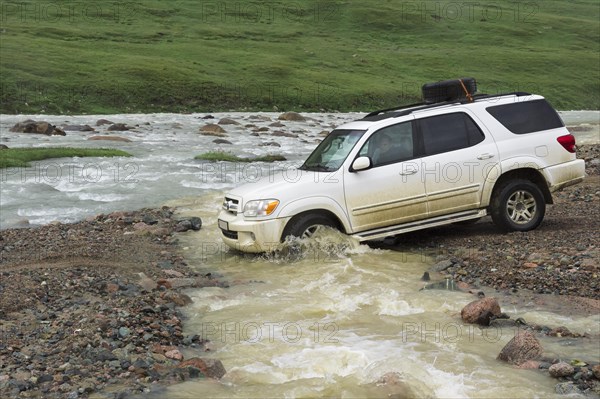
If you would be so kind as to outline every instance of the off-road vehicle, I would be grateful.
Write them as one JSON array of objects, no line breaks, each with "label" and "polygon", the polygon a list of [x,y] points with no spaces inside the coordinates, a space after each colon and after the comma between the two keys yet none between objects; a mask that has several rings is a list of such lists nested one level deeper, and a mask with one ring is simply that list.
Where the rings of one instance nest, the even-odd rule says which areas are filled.
[{"label": "off-road vehicle", "polygon": [[425,101],[419,104],[373,112],[361,119],[336,128],[310,154],[293,179],[282,176],[268,176],[258,182],[245,184],[226,194],[218,220],[224,242],[231,247],[247,252],[271,251],[289,236],[310,236],[320,226],[330,226],[364,241],[452,223],[474,220],[489,214],[500,229],[507,231],[528,231],[539,226],[545,214],[546,204],[552,204],[552,192],[582,181],[585,174],[583,161],[575,158],[575,141],[558,114],[542,96],[522,92],[494,95],[476,94],[475,79],[468,78],[425,85],[423,89]]}]

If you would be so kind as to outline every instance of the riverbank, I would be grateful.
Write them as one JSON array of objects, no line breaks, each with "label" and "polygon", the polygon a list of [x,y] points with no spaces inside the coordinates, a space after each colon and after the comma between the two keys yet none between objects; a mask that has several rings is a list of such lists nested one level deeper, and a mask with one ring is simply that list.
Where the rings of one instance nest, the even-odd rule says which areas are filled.
[{"label": "riverbank", "polygon": [[1,258],[0,303],[0,397],[82,398],[98,391],[129,394],[154,390],[163,385],[203,376],[219,378],[225,372],[220,362],[207,359],[203,340],[197,335],[187,336],[183,334],[181,307],[192,301],[180,291],[185,288],[226,285],[208,275],[200,275],[191,271],[177,252],[175,232],[200,229],[201,221],[196,218],[176,220],[170,208],[100,215],[75,224],[52,224],[36,228],[4,230],[0,233]]}]

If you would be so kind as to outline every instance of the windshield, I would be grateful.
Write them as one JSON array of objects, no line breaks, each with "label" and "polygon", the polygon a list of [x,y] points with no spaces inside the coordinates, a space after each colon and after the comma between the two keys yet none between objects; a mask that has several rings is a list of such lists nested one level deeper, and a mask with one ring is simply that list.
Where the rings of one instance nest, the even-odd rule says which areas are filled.
[{"label": "windshield", "polygon": [[328,172],[337,170],[345,160],[352,149],[365,132],[365,130],[334,130],[323,140],[311,154],[300,169],[304,170]]}]

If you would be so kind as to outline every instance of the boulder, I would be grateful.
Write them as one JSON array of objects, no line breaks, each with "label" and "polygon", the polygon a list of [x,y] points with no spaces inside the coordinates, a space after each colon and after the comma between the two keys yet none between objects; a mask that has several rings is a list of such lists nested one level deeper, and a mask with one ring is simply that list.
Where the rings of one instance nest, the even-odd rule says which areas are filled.
[{"label": "boulder", "polygon": [[88,138],[88,140],[97,141],[101,140],[112,141],[127,142],[131,142],[131,140],[129,139],[117,136],[93,136]]},{"label": "boulder", "polygon": [[111,121],[106,119],[99,119],[98,121],[97,119],[96,126],[110,125],[112,125],[115,123]]},{"label": "boulder", "polygon": [[212,142],[216,144],[221,144],[232,145],[233,143],[227,140],[223,139],[216,139]]},{"label": "boulder", "polygon": [[293,138],[297,138],[300,137],[296,134],[291,133],[282,131],[276,131],[272,133],[272,136],[281,137],[288,137]]},{"label": "boulder", "polygon": [[96,130],[92,127],[88,125],[65,125],[61,128],[65,131],[71,131],[90,132],[94,131]]},{"label": "boulder", "polygon": [[195,358],[191,358],[180,363],[178,367],[181,368],[193,367],[198,369],[207,377],[215,379],[220,379],[227,373],[221,361],[216,359],[202,359],[197,357]]},{"label": "boulder", "polygon": [[128,131],[132,129],[133,128],[126,125],[127,124],[119,123],[115,123],[108,127],[107,131]]},{"label": "boulder", "polygon": [[286,126],[282,123],[277,121],[275,122],[274,122],[268,125],[271,127],[284,127]]},{"label": "boulder", "polygon": [[0,144],[0,150],[9,149],[9,147],[3,144]]},{"label": "boulder", "polygon": [[575,371],[574,367],[569,364],[565,362],[560,362],[555,364],[554,364],[549,367],[549,372],[551,376],[555,378],[566,377],[571,375],[575,373]]},{"label": "boulder", "polygon": [[281,147],[281,145],[279,143],[275,142],[262,142],[264,143],[260,143],[259,146],[268,146]]},{"label": "boulder", "polygon": [[41,134],[50,136],[55,135],[65,136],[66,134],[63,130],[49,123],[44,121],[39,121],[28,120],[15,124],[10,130],[11,132],[24,133]]},{"label": "boulder", "polygon": [[278,119],[280,120],[293,121],[298,121],[303,122],[307,119],[300,114],[296,112],[286,112],[282,114],[281,114]]},{"label": "boulder", "polygon": [[225,137],[226,135],[226,131],[220,126],[216,124],[208,124],[200,128],[200,132],[204,135],[216,136],[219,137]]},{"label": "boulder", "polygon": [[592,367],[592,372],[595,378],[599,380],[600,380],[600,365],[596,365]]},{"label": "boulder", "polygon": [[518,330],[514,337],[504,346],[497,358],[499,360],[505,361],[512,364],[520,365],[527,361],[536,359],[544,352],[539,342],[531,332],[524,330]]},{"label": "boulder", "polygon": [[183,356],[179,350],[175,349],[173,350],[172,350],[165,352],[164,356],[169,359],[177,360],[179,361],[183,360]]},{"label": "boulder", "polygon": [[221,125],[240,125],[240,123],[230,118],[223,118],[219,120],[218,124]]},{"label": "boulder", "polygon": [[466,305],[461,311],[461,317],[464,322],[478,324],[488,326],[492,318],[500,315],[501,311],[500,307],[496,299],[491,297],[486,297],[472,302]]},{"label": "boulder", "polygon": [[436,272],[440,272],[444,271],[453,266],[454,263],[450,260],[443,260],[430,267],[429,271]]}]

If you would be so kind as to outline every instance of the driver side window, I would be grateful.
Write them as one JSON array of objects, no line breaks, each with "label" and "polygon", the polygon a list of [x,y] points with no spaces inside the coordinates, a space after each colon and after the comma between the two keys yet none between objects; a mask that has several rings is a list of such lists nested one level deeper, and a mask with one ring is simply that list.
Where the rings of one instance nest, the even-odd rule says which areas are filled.
[{"label": "driver side window", "polygon": [[371,157],[372,167],[375,167],[412,159],[414,154],[412,121],[399,124],[390,126],[381,129],[373,134],[365,144],[360,152],[360,156],[366,156]]}]

